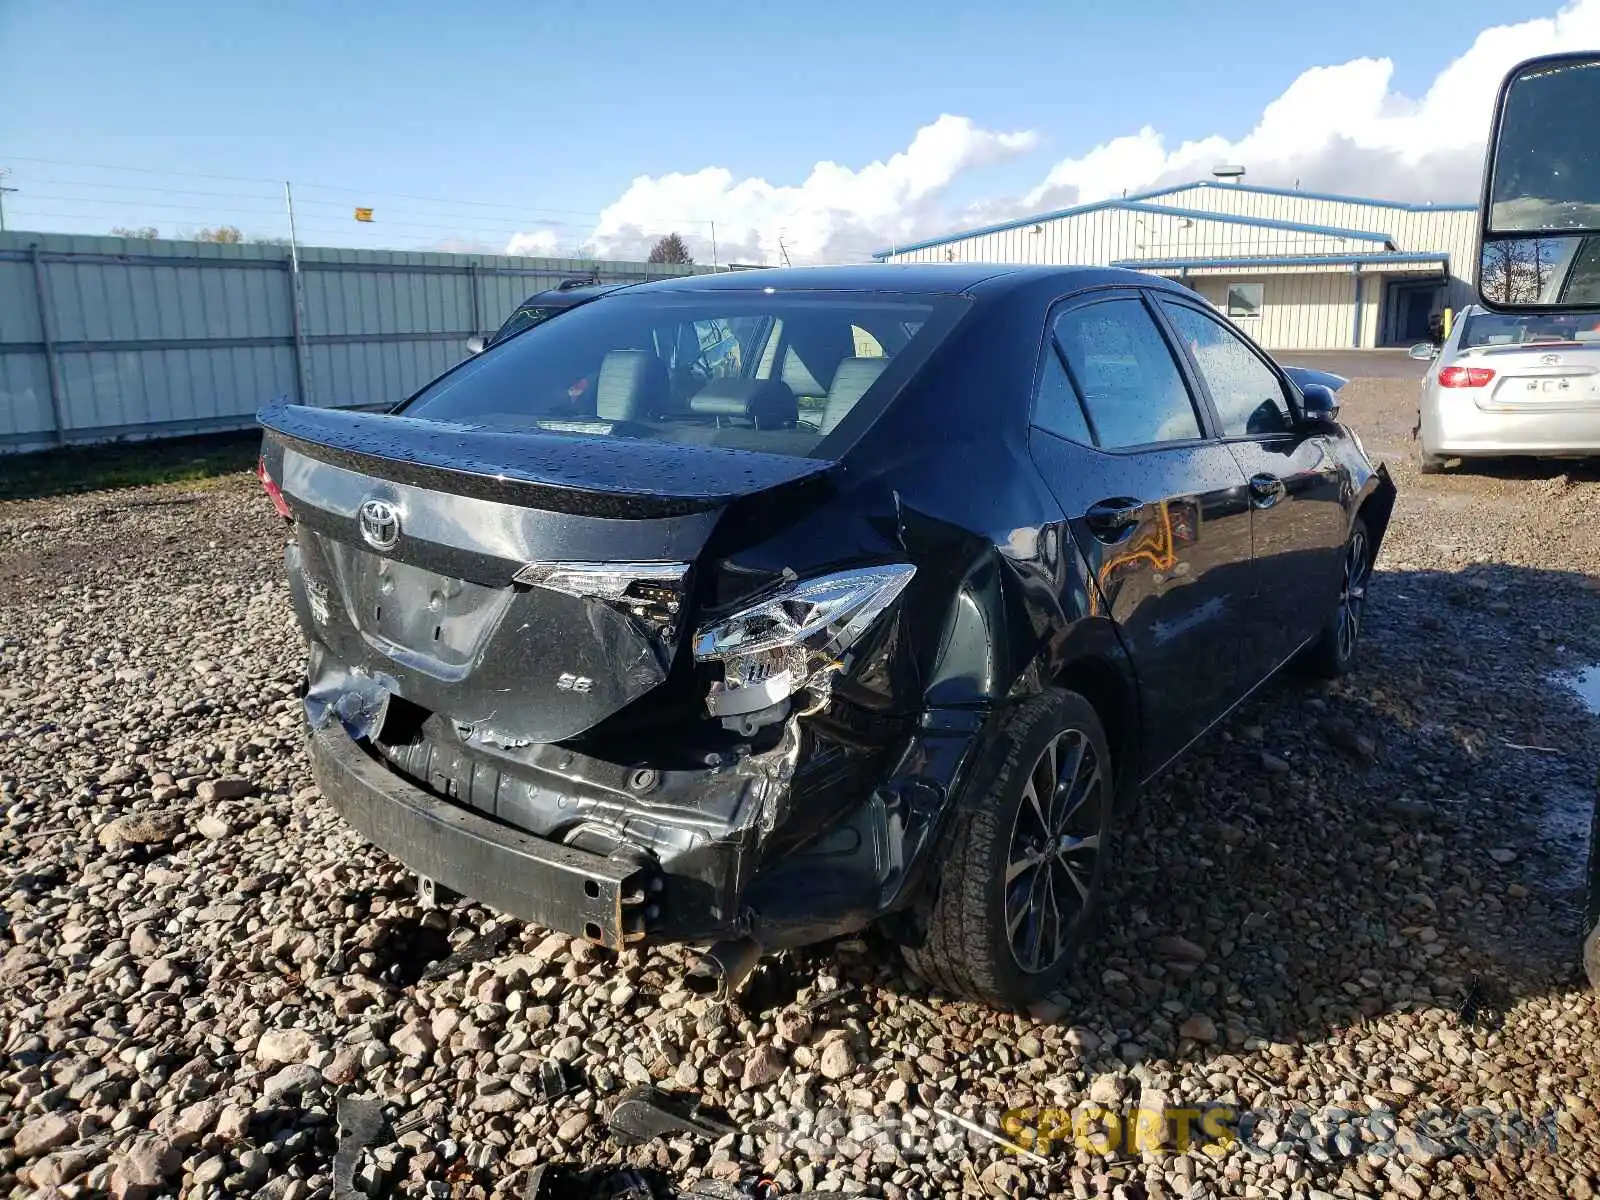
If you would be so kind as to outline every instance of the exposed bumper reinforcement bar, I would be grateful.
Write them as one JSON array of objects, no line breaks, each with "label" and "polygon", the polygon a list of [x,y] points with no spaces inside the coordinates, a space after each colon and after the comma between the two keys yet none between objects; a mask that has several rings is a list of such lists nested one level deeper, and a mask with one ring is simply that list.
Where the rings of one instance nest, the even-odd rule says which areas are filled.
[{"label": "exposed bumper reinforcement bar", "polygon": [[644,937],[646,909],[661,883],[646,864],[571,848],[512,828],[434,796],[397,775],[362,750],[338,722],[331,722],[311,734],[309,747],[314,776],[328,803],[364,837],[420,875],[521,919],[617,948]]}]

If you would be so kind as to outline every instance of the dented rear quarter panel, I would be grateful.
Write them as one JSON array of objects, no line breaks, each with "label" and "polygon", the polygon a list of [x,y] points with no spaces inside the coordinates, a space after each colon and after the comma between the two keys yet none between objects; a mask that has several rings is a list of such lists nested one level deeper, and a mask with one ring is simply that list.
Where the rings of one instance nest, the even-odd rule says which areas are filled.
[{"label": "dented rear quarter panel", "polygon": [[[517,482],[424,504],[412,492],[449,463],[420,463],[415,479],[374,484],[358,470],[363,449],[382,453],[382,427],[350,434],[352,459],[334,462],[295,442],[312,434],[288,420],[265,440],[266,464],[303,522],[288,562],[298,614],[309,631],[319,627],[307,585],[333,586],[337,574],[320,558],[322,536],[353,539],[358,505],[373,489],[426,513],[442,551],[425,566],[503,589],[519,565],[536,560],[670,559],[697,562],[689,580],[699,615],[725,610],[790,571],[802,577],[873,563],[911,561],[918,573],[882,622],[859,643],[834,690],[835,708],[814,718],[789,717],[779,746],[713,768],[728,781],[722,797],[744,797],[703,813],[701,834],[662,857],[715,919],[694,933],[756,932],[766,944],[793,944],[865,924],[913,899],[985,738],[1012,706],[1087,660],[1103,665],[1115,680],[1120,724],[1137,727],[1137,679],[1115,627],[1093,600],[1094,583],[1059,505],[1028,454],[1029,408],[1046,312],[1060,285],[1040,282],[979,300],[931,358],[836,464],[810,460],[773,471],[780,492],[740,499],[683,476],[670,486],[637,488],[641,510],[626,517],[569,500],[532,518],[518,502]],[[564,733],[533,710],[560,712],[560,702],[529,684],[550,668],[551,646],[511,637],[473,642],[480,661],[490,649],[497,708],[474,716],[493,721],[503,744],[485,749],[510,761],[556,763],[559,747],[526,746]],[[640,675],[641,693],[689,694],[702,685],[682,638],[658,675]],[[625,787],[598,776],[583,783],[594,810],[646,822],[650,805],[629,806]],[[395,673],[353,627],[342,632],[352,665]],[[401,679],[400,692],[427,698],[426,678]],[[657,801],[666,812],[679,784],[664,776]],[[667,494],[681,502],[655,517],[644,515]],[[511,610],[485,624],[507,631]],[[519,493],[532,505],[542,496],[535,487]]]}]

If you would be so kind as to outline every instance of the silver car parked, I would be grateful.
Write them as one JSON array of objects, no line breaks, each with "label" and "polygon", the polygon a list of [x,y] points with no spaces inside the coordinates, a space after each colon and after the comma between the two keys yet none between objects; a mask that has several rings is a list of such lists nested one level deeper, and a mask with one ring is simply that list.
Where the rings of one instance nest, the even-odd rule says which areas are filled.
[{"label": "silver car parked", "polygon": [[1577,457],[1600,454],[1600,318],[1593,315],[1502,315],[1472,305],[1463,310],[1441,348],[1425,343],[1412,347],[1411,356],[1432,361],[1422,383],[1414,445],[1416,462],[1421,473],[1438,473],[1449,459],[1510,456]]}]

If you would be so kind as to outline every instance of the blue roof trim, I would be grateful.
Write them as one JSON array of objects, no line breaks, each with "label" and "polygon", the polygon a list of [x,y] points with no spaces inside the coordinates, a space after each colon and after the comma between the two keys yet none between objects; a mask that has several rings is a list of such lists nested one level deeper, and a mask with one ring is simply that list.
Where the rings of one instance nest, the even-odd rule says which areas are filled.
[{"label": "blue roof trim", "polygon": [[1316,192],[1254,184],[1224,184],[1214,180],[1199,180],[1171,190],[1186,190],[1196,187],[1247,191],[1261,194],[1303,198],[1312,200],[1351,203],[1382,207],[1411,212],[1473,212],[1479,207],[1474,203],[1457,203],[1441,204],[1405,202],[1376,198],[1333,193]]},{"label": "blue roof trim", "polygon": [[1313,192],[1251,184],[1223,184],[1214,180],[1197,180],[1037,214],[1022,218],[955,232],[904,245],[897,245],[873,253],[872,257],[881,260],[893,255],[931,248],[974,237],[1002,232],[1064,217],[1102,210],[1130,203],[1137,203],[1197,188],[1221,188],[1312,200],[1363,204],[1410,212],[1468,212],[1476,210],[1477,204],[1422,204],[1340,194]]},{"label": "blue roof trim", "polygon": [[1161,269],[1322,265],[1345,265],[1438,263],[1448,268],[1449,256],[1444,253],[1373,253],[1368,254],[1316,255],[1283,255],[1219,258],[1122,259],[1110,263],[1114,267],[1148,270]]},{"label": "blue roof trim", "polygon": [[1392,245],[1394,239],[1386,233],[1356,230],[1203,210],[1176,208],[1163,205],[1126,201],[1116,201],[1111,206],[1129,211],[1203,220],[1368,241]]},{"label": "blue roof trim", "polygon": [[1186,183],[1134,193],[1129,195],[1032,215],[1027,217],[961,231],[903,245],[896,244],[890,248],[874,252],[872,257],[879,260],[893,255],[930,248],[973,237],[1001,232],[1059,218],[1111,208],[1125,203],[1142,201],[1188,189],[1195,184]]}]

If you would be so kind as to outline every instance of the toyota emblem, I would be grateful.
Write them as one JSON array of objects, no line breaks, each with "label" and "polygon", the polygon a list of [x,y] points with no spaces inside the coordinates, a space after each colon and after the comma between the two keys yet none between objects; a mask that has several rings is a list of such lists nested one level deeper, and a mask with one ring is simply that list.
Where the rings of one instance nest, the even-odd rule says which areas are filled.
[{"label": "toyota emblem", "polygon": [[1555,366],[1561,364],[1561,355],[1553,353],[1542,354],[1539,361],[1541,365],[1548,366]]},{"label": "toyota emblem", "polygon": [[364,540],[375,549],[385,551],[395,546],[400,536],[400,517],[398,507],[385,500],[373,498],[362,503],[359,512],[359,525]]}]

